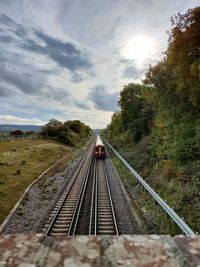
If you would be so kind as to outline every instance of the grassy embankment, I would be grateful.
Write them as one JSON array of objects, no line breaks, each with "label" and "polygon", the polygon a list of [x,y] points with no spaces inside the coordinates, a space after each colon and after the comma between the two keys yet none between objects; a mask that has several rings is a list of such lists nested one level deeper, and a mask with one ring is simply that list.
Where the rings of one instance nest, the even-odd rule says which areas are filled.
[{"label": "grassy embankment", "polygon": [[78,152],[83,146],[86,140],[89,140],[89,138],[80,140],[76,147],[66,145],[56,141],[45,139],[47,140],[30,140],[8,141],[4,141],[0,142],[0,224],[3,221],[15,204],[29,184],[33,182],[39,175],[61,158],[66,157],[66,161],[69,161],[77,157]]},{"label": "grassy embankment", "polygon": [[[184,218],[185,222],[196,232],[200,231],[199,223],[200,219],[199,192],[200,181],[199,178],[200,169],[199,161],[196,161],[189,165],[181,166],[168,160],[165,160],[158,162],[152,156],[150,152],[150,139],[147,137],[142,140],[137,144],[130,143],[124,144],[122,143],[119,136],[117,138],[110,140],[113,145],[120,153],[132,166],[169,205],[174,208],[175,212],[177,212],[179,216]],[[136,180],[117,158],[114,156],[113,161],[129,193],[132,194],[134,203],[138,208],[147,222],[149,227],[146,232],[164,234],[169,233],[174,234],[181,233],[179,229],[174,225],[172,223],[163,212],[160,211],[146,192],[142,191]]]}]

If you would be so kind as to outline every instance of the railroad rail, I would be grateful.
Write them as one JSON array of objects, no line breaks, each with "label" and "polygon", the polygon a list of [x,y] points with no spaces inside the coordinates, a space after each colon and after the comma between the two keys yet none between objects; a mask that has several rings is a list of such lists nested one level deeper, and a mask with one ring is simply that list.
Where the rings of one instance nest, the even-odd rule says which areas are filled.
[{"label": "railroad rail", "polygon": [[55,207],[50,217],[50,223],[46,225],[48,230],[45,230],[45,235],[57,236],[62,235],[74,235],[75,233],[76,226],[80,211],[80,208],[88,179],[91,166],[93,153],[92,149],[87,150],[71,180],[56,206]]},{"label": "railroad rail", "polygon": [[[91,146],[85,154],[65,191],[51,213],[49,220],[44,229],[45,235],[57,236],[64,235],[71,235],[80,234],[79,230],[81,222],[80,215],[83,208],[83,203],[86,199],[89,203],[90,209],[87,216],[84,217],[84,224],[88,222],[87,233],[90,235],[119,235],[118,230],[109,184],[108,177],[104,161],[95,159],[93,151],[93,146]],[[89,178],[92,183],[92,187],[88,194],[87,188],[89,183]]]},{"label": "railroad rail", "polygon": [[195,234],[189,226],[180,218],[166,202],[149,186],[142,178],[126,161],[109,143],[105,138],[101,137],[103,140],[107,145],[122,162],[129,170],[143,187],[153,198],[166,213],[167,214],[171,217],[172,221],[176,223],[177,225],[186,236],[190,236],[194,237],[196,236]]},{"label": "railroad rail", "polygon": [[118,230],[112,199],[108,179],[108,177],[105,166],[105,162],[101,160],[95,160],[94,165],[93,185],[92,194],[91,209],[90,216],[90,220],[89,235],[119,235]]}]

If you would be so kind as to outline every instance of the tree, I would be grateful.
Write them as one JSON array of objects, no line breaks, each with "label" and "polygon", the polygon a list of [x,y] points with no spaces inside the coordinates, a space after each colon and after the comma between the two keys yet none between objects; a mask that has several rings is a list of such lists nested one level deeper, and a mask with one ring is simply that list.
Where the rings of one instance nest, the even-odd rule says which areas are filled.
[{"label": "tree", "polygon": [[121,113],[122,123],[124,127],[124,129],[129,131],[130,132],[132,136],[134,141],[139,141],[143,136],[147,134],[149,130],[148,127],[148,121],[151,120],[152,114],[152,112],[150,106],[147,102],[146,104],[145,101],[144,96],[145,86],[138,84],[130,83],[129,85],[125,86],[124,87],[120,94],[119,104],[121,108]]},{"label": "tree", "polygon": [[63,123],[55,119],[51,119],[45,126],[51,126],[55,128],[56,128],[60,127]]},{"label": "tree", "polygon": [[121,112],[118,111],[118,112],[113,113],[111,120],[111,122],[106,128],[103,132],[103,135],[107,136],[110,139],[108,140],[114,139],[122,132],[123,132],[124,129],[123,128],[121,116]]},{"label": "tree", "polygon": [[172,28],[170,34],[169,44],[167,52],[167,59],[169,64],[173,70],[173,74],[176,79],[176,89],[179,95],[184,96],[184,98],[188,99],[194,108],[200,111],[200,105],[199,107],[200,99],[200,7],[190,10],[185,14],[181,15],[180,13],[173,18],[172,19]]}]

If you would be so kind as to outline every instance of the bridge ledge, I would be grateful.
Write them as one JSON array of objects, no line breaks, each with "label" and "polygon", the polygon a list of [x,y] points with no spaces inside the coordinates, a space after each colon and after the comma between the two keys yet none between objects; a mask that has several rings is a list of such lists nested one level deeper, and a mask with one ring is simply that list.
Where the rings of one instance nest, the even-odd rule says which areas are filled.
[{"label": "bridge ledge", "polygon": [[169,236],[147,235],[136,235],[112,236],[83,236],[67,237],[63,236],[54,238],[40,235],[8,234],[2,234],[0,237],[0,266],[18,266],[23,267],[46,266],[83,266],[87,267],[92,266],[164,266],[193,266],[200,266],[200,236],[196,237],[177,236],[173,238]]}]

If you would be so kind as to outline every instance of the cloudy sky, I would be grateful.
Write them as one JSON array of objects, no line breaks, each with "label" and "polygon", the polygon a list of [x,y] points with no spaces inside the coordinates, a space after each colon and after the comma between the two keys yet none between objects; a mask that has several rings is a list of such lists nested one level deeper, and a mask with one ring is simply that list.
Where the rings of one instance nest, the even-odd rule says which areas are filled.
[{"label": "cloudy sky", "polygon": [[77,0],[0,0],[0,124],[10,123],[17,124],[31,124],[42,125],[52,118],[60,120],[78,119],[94,128],[103,128],[109,123],[112,113],[118,109],[117,100],[124,85],[130,82],[140,82],[149,64],[155,64],[162,56],[162,52],[166,50],[168,36],[166,32],[170,27],[170,17],[179,11],[183,12],[200,4],[198,0]]}]

